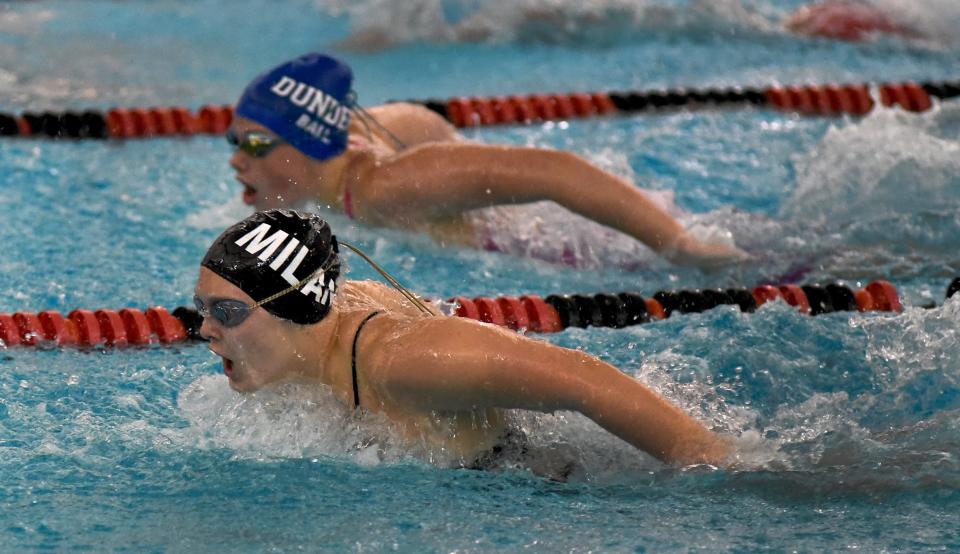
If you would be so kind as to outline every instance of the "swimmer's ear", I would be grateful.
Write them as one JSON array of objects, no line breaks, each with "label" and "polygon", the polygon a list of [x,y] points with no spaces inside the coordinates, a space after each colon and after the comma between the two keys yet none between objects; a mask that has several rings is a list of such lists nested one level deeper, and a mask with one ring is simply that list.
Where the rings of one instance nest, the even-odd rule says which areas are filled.
[{"label": "swimmer's ear", "polygon": [[332,235],[331,236],[331,244],[333,252],[338,254],[340,253],[338,241],[337,242],[336,236]]},{"label": "swimmer's ear", "polygon": [[358,96],[355,90],[350,90],[345,97],[345,101],[346,105],[352,108],[357,106],[357,100]]}]

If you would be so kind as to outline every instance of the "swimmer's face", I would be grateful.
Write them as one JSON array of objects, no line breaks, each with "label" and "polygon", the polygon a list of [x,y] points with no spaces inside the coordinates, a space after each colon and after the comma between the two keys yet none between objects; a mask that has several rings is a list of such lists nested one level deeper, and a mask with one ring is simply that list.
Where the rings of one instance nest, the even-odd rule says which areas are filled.
[{"label": "swimmer's face", "polygon": [[[230,159],[230,165],[236,172],[236,178],[244,187],[242,195],[244,203],[252,206],[259,211],[273,208],[290,207],[309,199],[309,184],[311,179],[309,168],[312,160],[292,146],[284,142],[280,144],[261,157],[255,157],[239,148],[235,149]],[[274,133],[265,127],[245,118],[237,117],[231,125],[231,131],[242,141],[249,132],[262,133],[271,137],[277,137]]]},{"label": "swimmer's face", "polygon": [[[251,310],[248,318],[235,327],[226,327],[211,317],[205,318],[200,330],[201,335],[209,340],[209,348],[223,359],[223,366],[231,387],[239,392],[252,392],[266,385],[295,377],[295,364],[291,358],[293,349],[288,346],[291,323],[279,319],[261,308]],[[251,306],[256,302],[240,289],[203,266],[194,292],[207,305],[222,299],[238,300]]]}]

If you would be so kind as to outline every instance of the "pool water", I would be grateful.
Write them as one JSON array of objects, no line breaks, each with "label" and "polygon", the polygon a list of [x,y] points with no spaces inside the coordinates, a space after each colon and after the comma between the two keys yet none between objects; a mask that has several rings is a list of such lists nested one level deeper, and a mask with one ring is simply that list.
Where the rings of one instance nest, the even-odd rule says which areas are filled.
[{"label": "pool water", "polygon": [[[503,255],[438,246],[422,236],[356,226],[341,215],[324,213],[339,235],[362,246],[411,288],[431,297],[638,290],[755,285],[803,269],[803,283],[842,282],[856,288],[881,277],[895,283],[908,307],[902,314],[838,313],[811,319],[777,303],[750,315],[726,308],[626,329],[573,329],[541,339],[592,353],[646,382],[740,445],[740,459],[733,469],[665,467],[575,414],[514,414],[542,458],[572,461],[578,469],[568,483],[553,482],[521,469],[493,473],[453,469],[397,439],[376,416],[357,423],[326,391],[289,385],[243,397],[230,390],[217,360],[203,344],[112,350],[0,348],[0,551],[438,551],[891,550],[960,549],[960,496],[960,303],[942,300],[948,282],[960,273],[960,105],[948,102],[922,115],[884,108],[864,118],[805,118],[764,110],[682,112],[466,131],[471,140],[569,149],[670,199],[685,222],[702,233],[729,237],[756,257],[750,265],[711,271],[670,267],[618,236],[609,251],[638,253],[642,267],[625,270],[601,252],[574,269]],[[957,79],[960,46],[936,32],[960,16],[950,2],[877,1],[941,38],[915,42],[885,38],[860,45],[798,38],[780,32],[776,23],[801,1],[689,2],[426,0],[415,2],[115,1],[0,3],[0,112],[232,103],[248,80],[267,67],[309,50],[332,50],[353,65],[361,102],[556,91]],[[223,228],[246,215],[221,137],[119,141],[0,140],[0,312],[187,305],[205,247]],[[544,217],[547,244],[562,232],[601,242],[602,230],[539,205],[517,214]],[[350,278],[375,278],[373,270],[348,257]],[[529,18],[547,5],[557,19]]]}]

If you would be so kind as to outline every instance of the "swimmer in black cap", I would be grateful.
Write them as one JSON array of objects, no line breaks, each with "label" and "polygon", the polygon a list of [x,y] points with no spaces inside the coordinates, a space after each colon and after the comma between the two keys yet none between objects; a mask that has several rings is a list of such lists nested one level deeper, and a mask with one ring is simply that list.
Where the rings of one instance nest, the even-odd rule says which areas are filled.
[{"label": "swimmer in black cap", "polygon": [[328,225],[318,217],[281,209],[255,214],[229,228],[216,240],[203,260],[194,300],[204,319],[200,333],[210,341],[210,349],[221,357],[230,386],[245,393],[281,381],[304,381],[327,385],[342,402],[359,410],[380,413],[396,424],[407,437],[455,452],[466,467],[481,467],[508,434],[502,409],[523,409],[547,412],[571,410],[580,412],[621,438],[662,460],[683,464],[724,462],[730,444],[639,382],[594,357],[471,320],[438,315],[399,285],[396,291],[374,282],[338,281],[340,273],[339,246]]},{"label": "swimmer in black cap", "polygon": [[323,54],[311,53],[285,63],[261,75],[246,88],[236,106],[236,117],[226,137],[236,149],[229,161],[244,188],[243,201],[259,210],[277,207],[295,207],[308,200],[331,206],[364,223],[427,232],[443,243],[456,243],[497,251],[506,249],[493,238],[494,233],[476,218],[478,208],[550,200],[578,214],[633,237],[677,264],[709,266],[740,260],[746,256],[730,243],[701,241],[686,231],[681,224],[637,187],[571,153],[546,149],[478,144],[459,140],[453,128],[435,113],[411,104],[392,104],[364,110],[353,101],[351,69],[343,63]]}]

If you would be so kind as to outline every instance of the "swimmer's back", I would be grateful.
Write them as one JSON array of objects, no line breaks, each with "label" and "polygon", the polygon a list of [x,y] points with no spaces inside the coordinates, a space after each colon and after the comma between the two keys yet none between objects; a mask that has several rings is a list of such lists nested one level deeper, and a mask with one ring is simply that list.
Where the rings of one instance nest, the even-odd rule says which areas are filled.
[{"label": "swimmer's back", "polygon": [[385,314],[402,315],[410,317],[419,318],[422,314],[410,301],[405,298],[396,290],[376,281],[368,280],[359,281],[351,280],[345,282],[341,287],[335,301],[339,309],[344,312],[368,312],[372,310],[379,310]]},{"label": "swimmer's back", "polygon": [[[385,127],[402,142],[408,147],[429,142],[446,142],[459,140],[459,136],[453,126],[438,114],[422,106],[410,103],[398,102],[372,107],[367,110],[380,124]],[[369,130],[381,140],[388,144],[393,144],[391,138],[383,130],[372,124]],[[352,129],[363,129],[358,117],[353,120]]]}]

